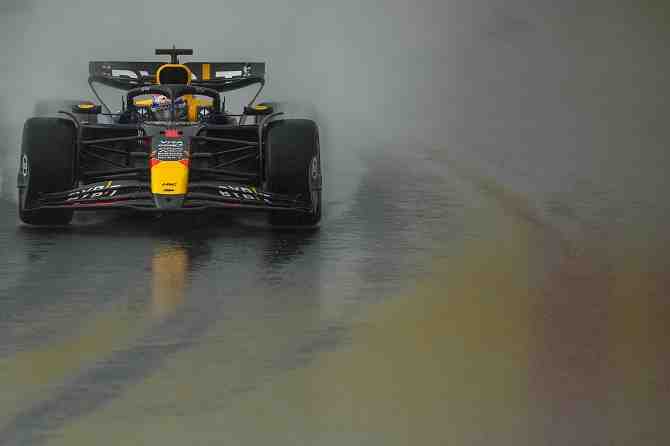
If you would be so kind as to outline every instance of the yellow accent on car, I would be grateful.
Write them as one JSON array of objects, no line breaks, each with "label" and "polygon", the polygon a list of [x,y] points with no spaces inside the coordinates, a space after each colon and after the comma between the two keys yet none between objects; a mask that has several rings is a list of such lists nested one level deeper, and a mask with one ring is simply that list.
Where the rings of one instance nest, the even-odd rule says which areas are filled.
[{"label": "yellow accent on car", "polygon": [[183,195],[187,193],[189,169],[186,165],[179,161],[162,161],[151,167],[151,189],[153,194],[166,195]]},{"label": "yellow accent on car", "polygon": [[205,80],[210,80],[211,78],[211,65],[209,64],[203,64],[202,67],[202,79]]},{"label": "yellow accent on car", "polygon": [[196,97],[195,100],[195,105],[201,107],[212,107],[213,105],[213,100],[210,98],[202,98]]},{"label": "yellow accent on car", "polygon": [[138,107],[150,107],[152,104],[152,99],[150,98],[146,99],[134,99],[133,101],[135,106]]},{"label": "yellow accent on car", "polygon": [[195,104],[194,96],[192,95],[184,95],[183,98],[186,103],[187,109],[187,118],[189,122],[193,122],[197,121],[197,108]]},{"label": "yellow accent on car", "polygon": [[269,107],[264,105],[255,105],[254,108],[255,110],[264,111],[269,109]]},{"label": "yellow accent on car", "polygon": [[80,103],[79,105],[78,103],[78,108],[83,109],[93,109],[95,106],[95,104],[87,103]]}]

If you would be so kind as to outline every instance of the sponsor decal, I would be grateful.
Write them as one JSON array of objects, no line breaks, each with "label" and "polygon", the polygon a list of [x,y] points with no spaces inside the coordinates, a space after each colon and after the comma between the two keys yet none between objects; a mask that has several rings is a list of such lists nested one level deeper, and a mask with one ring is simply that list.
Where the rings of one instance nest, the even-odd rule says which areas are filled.
[{"label": "sponsor decal", "polygon": [[211,113],[210,109],[206,107],[203,107],[198,110],[198,118],[201,120],[205,120]]},{"label": "sponsor decal", "polygon": [[217,78],[232,79],[230,78],[241,77],[243,74],[243,72],[239,70],[235,71],[218,71],[215,73],[215,77]]},{"label": "sponsor decal", "polygon": [[134,71],[130,70],[119,69],[115,69],[110,66],[102,66],[103,69],[107,68],[107,69],[111,70],[111,76],[114,77],[118,77],[136,79],[138,78],[137,74]]},{"label": "sponsor decal", "polygon": [[219,193],[222,197],[242,201],[250,201],[258,203],[263,203],[268,205],[272,205],[271,196],[268,194],[257,191],[254,187],[230,185],[219,185]]},{"label": "sponsor decal", "polygon": [[160,161],[178,161],[182,159],[185,155],[185,151],[184,149],[185,145],[183,140],[161,139],[156,146],[156,158]]},{"label": "sponsor decal", "polygon": [[161,185],[163,192],[174,192],[176,187],[177,187],[177,182],[162,182]]},{"label": "sponsor decal", "polygon": [[67,201],[110,198],[116,195],[121,185],[119,184],[114,184],[110,181],[106,182],[107,183],[94,185],[73,191],[68,194]]},{"label": "sponsor decal", "polygon": [[23,154],[21,161],[21,173],[24,178],[28,177],[29,171],[29,164],[27,155]]},{"label": "sponsor decal", "polygon": [[318,155],[313,157],[308,170],[309,182],[310,190],[314,195],[314,192],[320,190],[322,186],[322,173],[320,167],[319,159]]}]

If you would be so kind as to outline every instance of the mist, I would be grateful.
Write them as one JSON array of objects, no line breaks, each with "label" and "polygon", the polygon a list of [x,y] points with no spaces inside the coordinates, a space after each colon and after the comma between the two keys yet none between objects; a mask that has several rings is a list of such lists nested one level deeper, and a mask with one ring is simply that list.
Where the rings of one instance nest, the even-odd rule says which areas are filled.
[{"label": "mist", "polygon": [[[665,51],[667,29],[662,18],[666,10],[659,1],[616,6],[604,1],[513,0],[502,2],[487,0],[408,0],[336,1],[315,0],[203,1],[189,9],[180,2],[119,0],[115,2],[66,0],[58,2],[37,1],[4,3],[1,22],[3,82],[0,88],[2,195],[13,197],[21,127],[39,99],[91,99],[86,83],[88,60],[155,60],[154,48],[172,46],[194,48],[196,54],[187,60],[250,60],[267,62],[269,82],[260,100],[287,101],[317,119],[321,129],[327,196],[332,200],[344,199],[365,172],[363,159],[393,151],[408,152],[437,151],[473,161],[518,189],[541,189],[546,197],[566,192],[566,179],[588,178],[603,187],[621,187],[620,177],[633,161],[653,167],[666,160],[663,146],[669,137],[662,116],[668,116]],[[663,174],[647,175],[649,191],[662,186]]]},{"label": "mist", "polygon": [[[250,2],[227,1],[201,2],[190,18],[160,1],[82,2],[67,0],[59,3],[35,2],[21,9],[7,8],[2,17],[4,77],[10,81],[3,83],[1,95],[3,153],[3,193],[12,196],[22,123],[33,113],[36,101],[46,99],[77,99],[92,98],[86,83],[89,60],[156,60],[154,48],[172,46],[194,48],[195,54],[191,60],[264,60],[268,67],[268,84],[261,99],[291,103],[300,113],[312,115],[319,122],[324,142],[324,162],[328,167],[327,179],[338,178],[336,165],[356,163],[360,151],[419,131],[413,115],[426,106],[427,94],[417,96],[421,91],[430,92],[431,86],[425,82],[427,76],[443,77],[434,70],[431,51],[439,49],[440,22],[437,3],[426,2],[427,10],[399,1],[361,3],[349,0],[338,2],[289,0]],[[120,103],[118,91],[114,96],[104,95],[113,105]],[[432,46],[426,47],[423,41],[432,41]]]}]

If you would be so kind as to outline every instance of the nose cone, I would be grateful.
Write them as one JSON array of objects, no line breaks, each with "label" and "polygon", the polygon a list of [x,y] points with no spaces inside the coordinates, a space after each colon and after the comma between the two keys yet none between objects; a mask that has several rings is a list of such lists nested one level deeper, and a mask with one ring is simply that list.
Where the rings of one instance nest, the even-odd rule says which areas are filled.
[{"label": "nose cone", "polygon": [[162,195],[183,195],[187,192],[189,168],[188,161],[159,161],[153,160],[151,170],[151,189],[153,194]]},{"label": "nose cone", "polygon": [[173,129],[166,129],[161,135],[157,135],[153,141],[153,150],[150,162],[151,188],[156,206],[163,209],[173,209],[182,207],[188,187],[189,175],[189,154],[187,140],[180,136],[180,131]]}]

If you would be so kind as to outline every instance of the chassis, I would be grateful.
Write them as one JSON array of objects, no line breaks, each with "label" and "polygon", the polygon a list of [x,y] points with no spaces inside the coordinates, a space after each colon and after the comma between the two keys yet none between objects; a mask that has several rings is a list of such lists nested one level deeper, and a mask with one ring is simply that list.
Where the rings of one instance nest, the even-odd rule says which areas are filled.
[{"label": "chassis", "polygon": [[[253,105],[265,82],[263,64],[222,63],[218,65],[237,75],[208,80],[209,64],[193,64],[196,69],[178,63],[177,55],[192,54],[192,50],[156,50],[157,54],[172,54],[172,64],[91,62],[89,84],[102,105],[86,102],[78,103],[60,118],[30,118],[24,129],[19,180],[19,208],[21,219],[29,224],[60,224],[70,222],[73,212],[81,210],[126,209],[149,212],[184,212],[208,209],[243,209],[267,211],[275,224],[317,224],[321,215],[321,172],[317,125],[309,119],[287,119],[274,103]],[[239,115],[228,114],[220,93],[255,84],[261,85],[254,98]],[[97,82],[128,91],[121,113],[112,114],[92,85]],[[155,95],[170,98],[170,117],[164,120],[152,120],[139,99]],[[190,98],[189,119],[176,119],[175,102],[177,98]],[[107,117],[108,123],[98,122],[101,116]],[[103,105],[108,113],[101,113]]]}]

